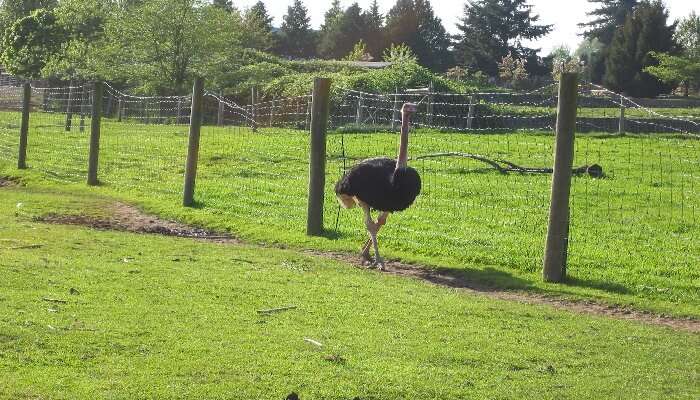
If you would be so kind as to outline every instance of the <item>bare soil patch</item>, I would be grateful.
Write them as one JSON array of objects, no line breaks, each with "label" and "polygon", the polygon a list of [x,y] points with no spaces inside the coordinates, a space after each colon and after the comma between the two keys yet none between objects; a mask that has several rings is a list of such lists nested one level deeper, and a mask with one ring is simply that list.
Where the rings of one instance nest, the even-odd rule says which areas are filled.
[{"label": "bare soil patch", "polygon": [[[654,325],[666,326],[674,329],[700,333],[700,320],[691,318],[680,318],[632,309],[627,307],[582,300],[574,300],[524,291],[506,290],[469,279],[459,270],[444,268],[435,268],[396,261],[386,260],[386,267],[384,273],[418,279],[440,286],[453,288],[502,300],[515,301],[528,304],[546,305],[558,309],[619,319],[636,321]],[[102,230],[114,230],[199,239],[225,244],[240,244],[241,241],[229,235],[218,233],[176,222],[164,220],[155,216],[146,214],[137,208],[123,203],[113,203],[110,218],[100,218],[77,215],[57,215],[51,214],[36,219],[41,222],[70,225],[80,225]],[[351,264],[358,268],[366,268],[359,256],[355,256],[345,253],[335,253],[309,250],[304,252],[311,255],[328,258]]]},{"label": "bare soil patch", "polygon": [[0,176],[0,188],[5,187],[15,186],[19,186],[21,183],[18,178],[16,178],[8,176]]}]

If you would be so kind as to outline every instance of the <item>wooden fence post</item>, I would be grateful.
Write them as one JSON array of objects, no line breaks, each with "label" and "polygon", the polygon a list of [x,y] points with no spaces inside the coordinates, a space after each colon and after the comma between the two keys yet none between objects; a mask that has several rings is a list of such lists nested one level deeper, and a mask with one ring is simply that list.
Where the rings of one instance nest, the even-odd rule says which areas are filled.
[{"label": "wooden fence post", "polygon": [[356,120],[355,124],[358,126],[362,125],[363,119],[363,93],[361,92],[360,91],[359,96],[357,102],[357,107]]},{"label": "wooden fence post", "polygon": [[468,117],[467,120],[467,129],[471,129],[473,128],[473,124],[475,109],[476,95],[471,95],[469,99]]},{"label": "wooden fence post", "polygon": [[117,116],[117,120],[118,122],[122,122],[123,108],[123,101],[121,96],[120,95],[118,102]]},{"label": "wooden fence post", "polygon": [[177,99],[176,112],[176,117],[175,124],[178,125],[181,123],[182,113],[182,97],[178,97]]},{"label": "wooden fence post", "polygon": [[434,85],[432,80],[429,84],[428,91],[427,105],[428,121],[428,125],[432,127],[433,123],[434,109],[434,94],[433,96],[434,89]]},{"label": "wooden fence post", "polygon": [[619,135],[624,135],[626,130],[625,123],[625,112],[624,99],[622,95],[620,95],[620,109],[619,122],[619,126],[618,131]]},{"label": "wooden fence post", "polygon": [[89,155],[88,174],[87,184],[93,186],[99,184],[98,176],[99,154],[102,107],[103,83],[98,81],[93,83],[93,92],[91,129]]},{"label": "wooden fence post", "polygon": [[323,214],[325,183],[326,149],[326,136],[328,121],[331,80],[326,78],[315,78],[312,97],[310,149],[309,187],[308,196],[307,235],[314,236],[320,235],[323,231]]},{"label": "wooden fence post", "polygon": [[275,106],[275,97],[274,95],[271,101],[270,112],[270,116],[269,127],[272,127],[273,125],[274,116]]},{"label": "wooden fence post", "polygon": [[223,96],[223,92],[219,91],[219,97],[217,113],[217,126],[223,126],[224,124],[224,107]]},{"label": "wooden fence post", "polygon": [[258,87],[254,86],[251,89],[251,122],[252,130],[253,132],[257,132],[256,110],[256,104],[258,95],[257,94],[257,88]]},{"label": "wooden fence post", "polygon": [[203,78],[197,77],[194,82],[191,109],[188,149],[185,174],[183,201],[183,206],[190,207],[194,204],[194,193],[197,170],[200,136],[202,121],[203,97]]},{"label": "wooden fence post", "polygon": [[84,84],[81,93],[81,97],[79,111],[80,117],[79,130],[82,134],[85,130],[85,110],[88,94],[88,89],[86,84]]},{"label": "wooden fence post", "polygon": [[394,131],[395,127],[395,123],[398,117],[397,115],[399,106],[398,93],[398,87],[396,87],[395,90],[393,106],[391,120],[391,131]]},{"label": "wooden fence post", "polygon": [[20,131],[19,151],[18,158],[18,169],[26,169],[26,154],[28,138],[31,92],[31,86],[29,82],[25,82],[23,86],[23,90],[22,113]]},{"label": "wooden fence post", "polygon": [[73,98],[74,92],[73,87],[74,83],[72,79],[69,83],[69,89],[67,103],[66,112],[65,131],[71,131],[72,126]]},{"label": "wooden fence post", "polygon": [[574,145],[577,105],[578,73],[562,73],[560,78],[556,130],[556,137],[549,221],[543,267],[543,276],[545,281],[552,282],[562,282],[566,276],[569,224],[569,202],[574,151]]}]

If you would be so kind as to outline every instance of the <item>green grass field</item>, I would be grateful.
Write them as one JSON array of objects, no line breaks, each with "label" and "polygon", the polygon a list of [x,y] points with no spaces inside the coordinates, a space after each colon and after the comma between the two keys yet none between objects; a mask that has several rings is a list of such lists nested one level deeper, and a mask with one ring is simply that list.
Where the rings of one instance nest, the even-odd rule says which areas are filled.
[{"label": "green grass field", "polygon": [[[625,114],[626,118],[643,119],[675,118],[688,119],[695,121],[700,118],[700,108],[696,107],[688,108],[634,108],[630,107],[625,109]],[[526,115],[556,116],[556,108],[552,107],[517,105],[493,105],[491,109],[499,114],[510,115]],[[581,117],[596,118],[608,117],[609,118],[616,118],[620,116],[620,111],[619,107],[601,107],[597,108],[585,107],[579,107],[577,110],[577,116]]]},{"label": "green grass field", "polygon": [[[601,164],[607,176],[602,180],[583,176],[574,178],[571,236],[567,285],[542,284],[540,272],[547,218],[550,175],[501,174],[476,161],[452,157],[416,161],[412,164],[421,172],[425,188],[412,209],[390,217],[388,226],[380,233],[380,246],[386,257],[428,265],[459,269],[471,280],[500,287],[628,305],[647,310],[681,316],[700,317],[700,215],[698,141],[672,135],[614,137],[591,134],[577,136],[575,165]],[[266,128],[255,134],[244,128],[203,128],[197,189],[197,208],[187,209],[180,207],[187,134],[187,126],[161,126],[105,121],[102,128],[100,188],[89,189],[84,186],[89,132],[64,132],[61,127],[63,115],[34,114],[28,152],[29,171],[19,172],[15,167],[18,114],[2,113],[0,117],[0,174],[19,176],[36,186],[63,188],[82,193],[99,193],[135,202],[151,212],[213,229],[231,232],[245,240],[287,247],[357,252],[365,237],[360,210],[342,210],[335,230],[338,208],[331,189],[345,167],[357,160],[373,156],[396,154],[397,135],[390,133],[331,133],[328,138],[327,192],[325,211],[326,236],[311,239],[305,235],[306,196],[308,167],[308,138],[306,132]],[[494,134],[461,134],[419,130],[412,135],[409,151],[413,157],[442,151],[474,153],[531,167],[551,167],[553,135],[542,132],[518,132]],[[347,159],[342,158],[342,140]]]},{"label": "green grass field", "polygon": [[[51,214],[102,216],[113,200],[101,194],[41,184],[28,177],[28,187],[0,187],[0,399],[186,398],[199,399],[281,399],[295,391],[303,399],[525,399],[638,398],[697,399],[700,394],[700,336],[692,333],[494,299],[409,279],[360,270],[345,264],[292,251],[244,245],[225,245],[191,240],[37,223],[35,217]],[[257,310],[292,305],[298,308],[264,317]],[[201,209],[186,214],[191,219],[203,218]],[[322,343],[321,349],[304,341],[306,337]],[[222,214],[231,224],[238,220],[227,214]]]}]

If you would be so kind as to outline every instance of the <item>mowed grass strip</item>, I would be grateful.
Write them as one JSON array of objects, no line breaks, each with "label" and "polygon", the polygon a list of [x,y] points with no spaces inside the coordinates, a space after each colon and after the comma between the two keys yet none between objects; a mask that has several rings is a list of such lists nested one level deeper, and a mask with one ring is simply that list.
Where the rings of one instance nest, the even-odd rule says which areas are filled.
[{"label": "mowed grass strip", "polygon": [[[500,174],[483,163],[455,156],[412,161],[423,177],[423,192],[414,206],[406,212],[391,216],[379,239],[385,256],[428,265],[458,268],[468,273],[471,280],[506,288],[532,290],[617,303],[680,316],[700,316],[700,196],[699,141],[676,135],[643,135],[619,137],[592,134],[577,136],[575,166],[601,164],[606,178],[574,177],[572,191],[572,218],[567,286],[541,284],[540,271],[546,231],[550,175]],[[339,211],[332,187],[345,169],[362,158],[396,154],[397,135],[392,133],[330,133],[328,139],[327,193],[324,212],[327,235],[318,239],[305,236],[308,177],[308,135],[298,130],[262,129],[255,134],[246,128],[205,126],[202,133],[195,210],[180,207],[188,127],[151,125],[105,120],[102,131],[100,178],[104,186],[94,190],[140,204],[151,212],[218,230],[231,232],[248,241],[323,250],[357,252],[366,235],[359,210]],[[28,160],[31,169],[23,175],[37,183],[84,192],[88,132],[64,132],[62,115],[33,114]],[[492,134],[466,134],[416,130],[409,140],[411,157],[441,152],[472,153],[531,167],[551,167],[553,138],[548,132],[519,132]],[[16,175],[12,152],[8,151],[0,169],[6,175]],[[15,136],[14,129],[4,129],[2,139],[11,144]],[[4,113],[0,117],[10,119],[16,115]]]},{"label": "mowed grass strip", "polygon": [[[303,399],[508,398],[648,398],[693,399],[699,397],[700,336],[691,333],[487,298],[408,279],[359,270],[338,262],[275,249],[214,244],[189,240],[35,223],[33,217],[48,213],[104,215],[108,199],[44,189],[0,188],[0,271],[0,398],[230,398],[245,399],[282,398],[294,391]],[[286,306],[297,308],[266,315],[257,311]],[[307,342],[306,338],[322,343],[322,348]]]}]

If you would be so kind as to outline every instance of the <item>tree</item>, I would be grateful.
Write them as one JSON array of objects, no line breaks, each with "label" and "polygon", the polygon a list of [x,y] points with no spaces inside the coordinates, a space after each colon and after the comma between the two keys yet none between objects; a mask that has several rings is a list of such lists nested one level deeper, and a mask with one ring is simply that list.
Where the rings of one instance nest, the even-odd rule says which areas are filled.
[{"label": "tree", "polygon": [[551,31],[553,25],[538,25],[539,16],[532,13],[532,6],[527,4],[525,0],[475,0],[466,4],[464,8],[464,16],[458,26],[460,32],[456,49],[459,62],[471,69],[484,71],[492,76],[498,74],[498,64],[506,55],[511,54],[517,58],[524,58],[530,60],[537,60],[537,53],[539,49],[528,48],[523,45],[523,41],[536,39],[545,35]]},{"label": "tree", "polygon": [[9,73],[29,79],[35,79],[41,76],[42,71],[51,57],[58,52],[63,39],[64,33],[58,23],[54,11],[39,9],[34,11],[28,16],[16,20],[7,30],[2,41],[2,53],[0,53],[0,60]]},{"label": "tree", "polygon": [[580,59],[584,61],[585,63],[584,73],[586,74],[586,79],[590,82],[592,82],[594,77],[594,72],[597,66],[602,63],[603,50],[604,48],[602,43],[596,38],[591,39],[584,39],[579,45],[574,54]]},{"label": "tree", "polygon": [[233,4],[231,0],[213,0],[212,4],[213,6],[230,13],[234,11],[234,9]]},{"label": "tree", "polygon": [[361,16],[362,11],[357,2],[353,4],[344,11],[337,14],[333,8],[327,15],[327,20],[321,33],[319,44],[319,54],[325,58],[334,59],[339,59],[351,52],[356,43],[363,40],[366,33],[366,28],[365,19]]},{"label": "tree", "polygon": [[384,28],[384,16],[379,11],[377,0],[374,0],[369,9],[362,14],[365,21],[365,29],[364,40],[367,44],[367,50],[375,59],[379,59],[383,51],[386,47],[386,34]]},{"label": "tree", "polygon": [[700,58],[700,18],[694,11],[689,16],[681,20],[678,25],[674,38],[681,47],[684,54],[691,58]]},{"label": "tree", "polygon": [[658,61],[658,65],[645,67],[644,71],[669,84],[680,84],[683,88],[683,92],[684,96],[688,96],[690,87],[697,87],[700,83],[700,57],[692,57],[685,55],[679,56],[675,56],[665,53],[660,53],[652,52],[650,55]]},{"label": "tree", "polygon": [[308,58],[314,56],[316,45],[315,35],[310,26],[310,18],[308,15],[308,9],[302,4],[301,0],[294,0],[293,6],[288,7],[287,13],[284,17],[280,33],[280,53],[293,58]]},{"label": "tree", "polygon": [[606,46],[610,44],[618,27],[623,25],[628,14],[632,12],[639,2],[638,0],[587,0],[591,3],[598,4],[596,9],[587,13],[587,16],[594,18],[591,21],[583,23],[579,23],[578,26],[586,29],[583,34],[586,39],[597,39]]},{"label": "tree", "polygon": [[1,38],[6,29],[10,27],[16,20],[28,16],[35,10],[40,9],[52,10],[57,6],[58,2],[57,0],[4,0],[0,2],[0,36]]},{"label": "tree", "polygon": [[675,24],[667,26],[668,12],[660,1],[656,0],[652,2],[646,1],[640,3],[633,13],[629,14],[623,26],[617,30],[610,45],[605,63],[606,68],[604,78],[605,85],[614,90],[622,91],[636,97],[653,97],[672,88],[644,70],[648,67],[659,65],[657,59],[651,56],[649,52],[666,53],[672,53],[676,51],[673,39]]},{"label": "tree", "polygon": [[105,38],[100,49],[98,72],[109,79],[120,80],[135,86],[144,93],[157,94],[181,94],[189,92],[189,85],[195,75],[207,76],[210,80],[215,79],[222,65],[226,65],[234,50],[241,48],[242,23],[237,12],[229,13],[198,0],[151,0],[115,13],[105,26]]},{"label": "tree", "polygon": [[264,51],[268,51],[274,46],[274,36],[272,30],[272,19],[269,15],[263,1],[259,1],[245,12],[243,20],[243,24],[245,28],[244,33],[243,42],[246,47]]},{"label": "tree", "polygon": [[354,47],[350,53],[342,60],[349,61],[372,61],[373,57],[368,53],[366,45],[361,39]]},{"label": "tree", "polygon": [[429,0],[397,0],[396,4],[390,9],[386,17],[386,31],[388,44],[405,44],[411,48],[416,55],[420,64],[437,71],[445,70],[451,63],[451,55],[450,51],[451,41],[440,19],[435,16]]},{"label": "tree", "polygon": [[525,67],[526,61],[522,58],[516,58],[511,52],[498,63],[499,77],[510,86],[516,89],[522,89],[522,84],[528,79],[528,74]]},{"label": "tree", "polygon": [[384,51],[383,56],[383,60],[395,64],[417,64],[418,60],[411,48],[404,44],[394,45],[392,44],[389,48]]}]

